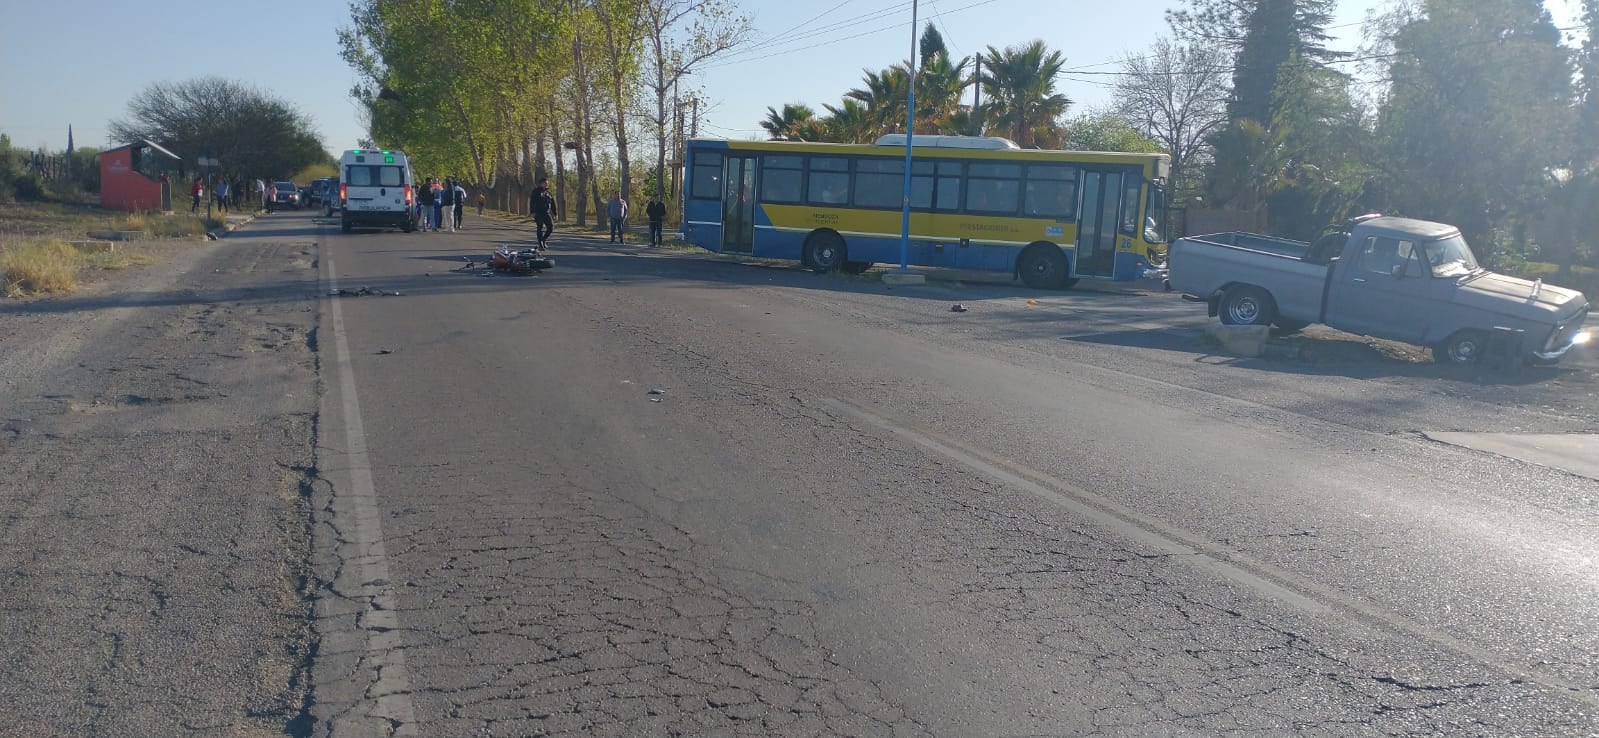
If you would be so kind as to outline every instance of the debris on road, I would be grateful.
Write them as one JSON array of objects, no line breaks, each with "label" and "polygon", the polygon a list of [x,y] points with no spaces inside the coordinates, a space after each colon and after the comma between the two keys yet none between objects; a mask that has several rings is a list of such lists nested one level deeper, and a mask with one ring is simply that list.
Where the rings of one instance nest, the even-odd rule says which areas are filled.
[{"label": "debris on road", "polygon": [[957,303],[950,308],[950,312],[963,313],[969,310],[963,304]]},{"label": "debris on road", "polygon": [[356,297],[368,295],[389,296],[402,296],[399,291],[377,290],[373,290],[368,287],[363,287],[358,290],[353,290],[341,288],[329,292],[329,296],[345,296]]},{"label": "debris on road", "polygon": [[394,353],[394,351],[390,349],[379,349],[376,353],[379,355],[386,355]]},{"label": "debris on road", "polygon": [[666,392],[666,390],[658,388],[653,388],[648,391],[648,394],[653,395],[664,395]]}]

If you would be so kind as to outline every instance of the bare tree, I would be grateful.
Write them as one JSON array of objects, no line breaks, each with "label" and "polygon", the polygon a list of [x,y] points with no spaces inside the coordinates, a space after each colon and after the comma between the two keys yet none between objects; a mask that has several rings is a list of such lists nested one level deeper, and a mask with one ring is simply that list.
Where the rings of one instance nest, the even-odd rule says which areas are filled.
[{"label": "bare tree", "polygon": [[1146,54],[1126,57],[1116,84],[1117,112],[1133,126],[1158,143],[1171,155],[1174,190],[1183,182],[1190,165],[1202,161],[1207,151],[1209,134],[1227,122],[1226,106],[1231,73],[1228,51],[1213,44],[1192,43],[1181,45],[1163,37]]},{"label": "bare tree", "polygon": [[707,61],[734,48],[747,39],[751,31],[750,18],[737,13],[737,6],[729,0],[642,0],[645,4],[643,21],[651,78],[645,83],[654,96],[655,108],[651,121],[657,141],[656,189],[663,188],[670,117],[669,99],[681,80]]}]

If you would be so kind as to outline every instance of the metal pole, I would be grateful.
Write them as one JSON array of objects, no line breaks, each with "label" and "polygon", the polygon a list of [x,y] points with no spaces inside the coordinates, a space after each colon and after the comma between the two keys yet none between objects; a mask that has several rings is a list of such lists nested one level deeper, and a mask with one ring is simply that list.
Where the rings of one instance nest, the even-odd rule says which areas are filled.
[{"label": "metal pole", "polygon": [[907,121],[905,143],[905,155],[902,206],[902,228],[900,250],[900,271],[908,272],[910,212],[912,187],[912,141],[914,128],[915,90],[919,55],[917,18],[918,12],[918,1],[913,0],[912,30],[909,62],[910,66],[907,97]]},{"label": "metal pole", "polygon": [[981,100],[981,78],[982,56],[980,51],[974,55],[975,62],[974,69],[974,100],[972,110],[972,119],[975,130],[972,135],[980,136],[983,134],[982,125]]}]

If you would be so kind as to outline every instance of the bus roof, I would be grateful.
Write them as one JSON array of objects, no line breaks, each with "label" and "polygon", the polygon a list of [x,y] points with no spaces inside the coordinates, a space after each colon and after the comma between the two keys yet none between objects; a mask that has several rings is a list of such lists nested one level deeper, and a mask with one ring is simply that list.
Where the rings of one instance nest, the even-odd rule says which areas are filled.
[{"label": "bus roof", "polygon": [[[1065,163],[1144,164],[1157,161],[1157,177],[1165,177],[1170,157],[1163,153],[1140,153],[1008,148],[978,148],[974,146],[934,146],[937,152],[924,152],[922,156],[935,155],[942,158],[1002,160],[1023,162],[1030,161],[1053,161]],[[880,156],[904,156],[904,134],[892,134],[879,139],[879,144],[851,144],[791,141],[770,141],[715,139],[695,139],[688,142],[689,146],[699,145],[741,151],[790,152],[795,153]],[[954,138],[976,139],[980,137],[956,137],[914,136],[913,144],[914,149],[921,149],[918,143],[925,139]],[[882,143],[891,136],[897,136],[897,145]]]}]

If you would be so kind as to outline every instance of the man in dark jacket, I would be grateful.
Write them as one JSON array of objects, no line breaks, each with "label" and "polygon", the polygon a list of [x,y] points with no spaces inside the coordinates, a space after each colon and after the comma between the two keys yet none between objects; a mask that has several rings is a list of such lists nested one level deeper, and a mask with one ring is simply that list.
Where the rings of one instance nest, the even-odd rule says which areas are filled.
[{"label": "man in dark jacket", "polygon": [[646,209],[649,225],[650,245],[654,247],[661,246],[663,242],[662,234],[664,218],[667,213],[665,203],[660,200],[659,195],[654,195],[648,203]]},{"label": "man in dark jacket", "polygon": [[553,215],[555,202],[548,189],[548,178],[540,178],[535,189],[530,198],[530,209],[536,222],[537,238],[538,243],[542,248],[553,233]]}]

